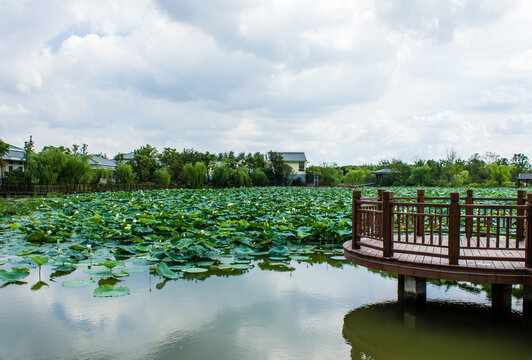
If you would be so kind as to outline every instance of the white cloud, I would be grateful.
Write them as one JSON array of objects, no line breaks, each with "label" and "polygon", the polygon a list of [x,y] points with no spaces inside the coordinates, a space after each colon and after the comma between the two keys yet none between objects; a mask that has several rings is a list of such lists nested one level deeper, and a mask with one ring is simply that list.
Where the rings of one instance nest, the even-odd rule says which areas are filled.
[{"label": "white cloud", "polygon": [[372,162],[391,156],[410,161],[416,158],[443,157],[447,148],[463,149],[463,156],[487,150],[503,153],[531,151],[528,142],[510,132],[522,123],[509,120],[532,114],[532,88],[530,20],[532,5],[525,1],[410,1],[407,5],[393,1],[318,1],[308,7],[296,1],[268,1],[248,2],[237,0],[220,3],[139,0],[98,3],[78,0],[69,2],[0,1],[0,53],[10,55],[0,57],[0,135],[3,140],[20,145],[33,133],[38,148],[48,144],[87,143],[92,151],[110,153],[129,151],[146,143],[159,147],[190,147],[207,152],[289,150],[305,151],[313,164],[329,161],[341,164]]}]

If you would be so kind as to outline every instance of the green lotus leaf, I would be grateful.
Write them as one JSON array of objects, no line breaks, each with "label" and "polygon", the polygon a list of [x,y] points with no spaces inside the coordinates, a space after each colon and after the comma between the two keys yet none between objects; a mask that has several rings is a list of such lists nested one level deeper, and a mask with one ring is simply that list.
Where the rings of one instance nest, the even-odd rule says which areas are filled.
[{"label": "green lotus leaf", "polygon": [[33,257],[30,257],[36,264],[40,266],[40,265],[47,264],[49,260],[49,258],[47,257],[35,256],[31,256]]},{"label": "green lotus leaf", "polygon": [[29,274],[29,269],[28,271],[16,269],[11,269],[13,270],[0,270],[0,280],[4,281],[5,282],[16,282],[27,277]]},{"label": "green lotus leaf", "polygon": [[162,262],[157,264],[156,271],[160,276],[165,278],[176,279],[182,276],[181,275],[181,274],[173,272],[167,265],[167,264]]},{"label": "green lotus leaf", "polygon": [[125,296],[130,294],[130,289],[127,287],[123,286],[115,288],[113,285],[105,284],[107,285],[102,285],[96,288],[93,293],[94,297],[114,297]]},{"label": "green lotus leaf", "polygon": [[331,256],[330,259],[332,260],[343,261],[347,261],[347,259],[343,256]]}]

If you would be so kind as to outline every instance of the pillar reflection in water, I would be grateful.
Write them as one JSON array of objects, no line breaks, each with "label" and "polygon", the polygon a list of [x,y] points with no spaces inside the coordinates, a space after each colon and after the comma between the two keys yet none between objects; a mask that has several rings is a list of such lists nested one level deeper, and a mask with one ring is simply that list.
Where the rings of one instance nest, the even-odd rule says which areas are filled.
[{"label": "pillar reflection in water", "polygon": [[388,302],[373,304],[353,310],[344,316],[343,336],[351,346],[351,359],[469,359],[524,359],[528,360],[532,358],[532,348],[530,341],[532,334],[530,323],[518,314],[508,313],[504,316],[493,312],[489,307],[458,303],[429,302],[422,308],[403,302]]}]

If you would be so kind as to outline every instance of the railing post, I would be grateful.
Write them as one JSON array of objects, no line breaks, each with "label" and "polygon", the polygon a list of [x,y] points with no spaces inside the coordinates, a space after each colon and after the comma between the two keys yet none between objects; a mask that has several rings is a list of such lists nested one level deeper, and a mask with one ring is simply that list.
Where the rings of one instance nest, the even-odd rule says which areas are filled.
[{"label": "railing post", "polygon": [[[466,237],[469,241],[471,239],[472,235],[473,222],[473,218],[472,218],[467,217],[465,221],[465,225]],[[467,196],[465,200],[465,204],[467,204],[472,205],[474,200],[473,199],[473,190],[468,188],[467,192]],[[473,215],[473,208],[471,207],[466,207],[465,212],[465,214],[470,216]]]},{"label": "railing post", "polygon": [[[424,210],[424,206],[422,205],[417,205],[417,209],[416,226],[415,236],[424,236],[425,226]],[[424,203],[425,201],[425,190],[423,189],[418,189],[417,192],[417,203]]]},{"label": "railing post", "polygon": [[392,203],[393,199],[393,192],[385,191],[382,198],[382,227],[383,249],[383,257],[393,257],[393,207]]},{"label": "railing post", "polygon": [[459,193],[450,193],[450,203],[448,215],[448,247],[449,265],[458,265],[460,240],[460,212],[459,197]]},{"label": "railing post", "polygon": [[360,249],[360,237],[359,233],[361,218],[360,208],[361,190],[356,189],[353,191],[352,214],[352,249]]},{"label": "railing post", "polygon": [[526,233],[525,254],[525,266],[528,268],[532,268],[532,193],[528,193],[528,206],[526,220]]},{"label": "railing post", "polygon": [[[516,223],[516,242],[521,242],[524,238],[524,219],[522,218],[517,218]],[[517,193],[517,205],[525,205],[526,201],[526,191],[524,190],[518,190]],[[518,217],[523,215],[524,217],[525,213],[523,209],[518,209],[516,213]]]}]

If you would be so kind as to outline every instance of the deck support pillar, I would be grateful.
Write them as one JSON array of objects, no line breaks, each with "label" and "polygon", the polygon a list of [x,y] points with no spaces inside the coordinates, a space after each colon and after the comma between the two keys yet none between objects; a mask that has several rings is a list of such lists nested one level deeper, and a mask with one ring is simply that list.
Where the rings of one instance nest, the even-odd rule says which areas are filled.
[{"label": "deck support pillar", "polygon": [[398,277],[398,299],[401,303],[403,301],[407,303],[419,305],[425,305],[426,301],[426,279],[424,278],[400,275]]},{"label": "deck support pillar", "polygon": [[492,284],[492,290],[491,294],[492,300],[492,309],[497,312],[511,312],[512,294],[512,285],[504,284]]},{"label": "deck support pillar", "polygon": [[530,285],[525,285],[527,284],[523,285],[523,315],[528,318],[532,319],[532,286]]}]

